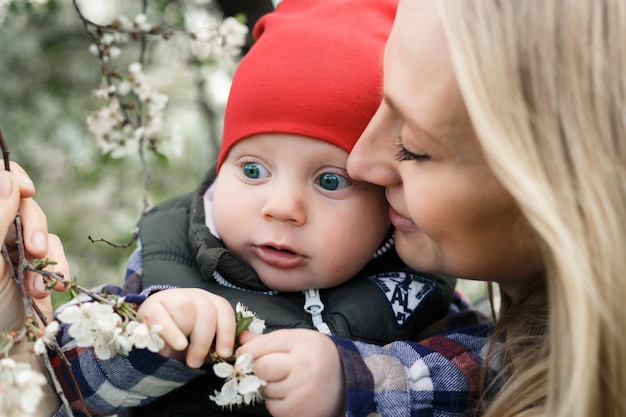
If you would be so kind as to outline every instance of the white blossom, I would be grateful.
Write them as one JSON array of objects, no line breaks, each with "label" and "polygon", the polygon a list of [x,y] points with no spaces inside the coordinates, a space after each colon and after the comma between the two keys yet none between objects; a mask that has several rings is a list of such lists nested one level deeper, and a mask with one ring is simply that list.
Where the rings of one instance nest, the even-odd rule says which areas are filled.
[{"label": "white blossom", "polygon": [[132,74],[137,74],[142,72],[143,68],[141,64],[137,62],[136,62],[129,64],[129,72]]},{"label": "white blossom", "polygon": [[241,52],[241,48],[245,43],[248,30],[247,26],[241,23],[235,17],[228,17],[221,21],[213,14],[209,13],[204,7],[189,8],[184,15],[185,29],[190,33],[194,35],[190,45],[192,53],[200,60],[205,60],[211,57],[226,58],[231,58],[237,55]]},{"label": "white blossom", "polygon": [[93,91],[93,95],[98,98],[101,99],[106,100],[110,98],[112,94],[116,93],[116,86],[114,85],[107,86],[106,84],[102,84],[98,89],[94,90]]},{"label": "white blossom", "polygon": [[210,399],[220,406],[225,407],[232,407],[233,405],[248,404],[253,404],[263,400],[263,395],[261,389],[267,383],[253,374],[253,364],[251,354],[247,353],[238,357],[234,364],[223,362],[219,362],[213,365],[213,369],[216,376],[227,379],[220,391],[215,391],[215,395],[210,395]]},{"label": "white blossom", "polygon": [[223,38],[225,48],[238,52],[239,50],[245,43],[248,30],[247,26],[241,23],[235,17],[226,17],[220,26],[220,34]]},{"label": "white blossom", "polygon": [[108,53],[109,56],[114,59],[118,58],[121,54],[121,49],[113,46],[109,48]]},{"label": "white blossom", "polygon": [[34,348],[35,353],[42,355],[46,352],[46,346],[54,346],[56,339],[56,335],[59,329],[59,321],[51,321],[46,327],[42,336],[35,341]]},{"label": "white blossom", "polygon": [[104,45],[108,46],[111,45],[116,42],[116,36],[112,33],[108,32],[104,32],[100,38],[100,42]]},{"label": "white blossom", "polygon": [[242,317],[254,317],[254,319],[247,329],[251,332],[261,334],[266,327],[265,325],[265,321],[257,317],[253,312],[249,311],[247,307],[240,302],[236,303],[236,314],[241,314]]},{"label": "white blossom", "polygon": [[211,14],[204,8],[192,8],[185,11],[184,18],[185,29],[190,33],[194,34],[197,41],[200,42],[209,42],[217,31],[218,21],[215,15]]},{"label": "white blossom", "polygon": [[100,50],[97,44],[91,44],[89,47],[89,53],[95,56],[98,56],[100,52]]},{"label": "white blossom", "polygon": [[93,346],[97,356],[101,359],[107,359],[119,353],[126,354],[130,351],[128,342],[123,339],[121,325],[122,319],[118,314],[114,312],[113,307],[109,304],[93,302],[92,303],[86,302],[79,305],[70,305],[57,315],[58,319],[65,323],[71,324],[68,331],[69,335],[75,339],[77,346],[86,347]]},{"label": "white blossom", "polygon": [[131,124],[127,124],[110,131],[106,137],[100,139],[98,143],[102,150],[114,159],[122,158],[134,153],[137,153],[139,145],[140,133],[143,129],[139,128],[135,129]]},{"label": "white blossom", "polygon": [[121,82],[120,82],[117,88],[117,91],[119,95],[124,96],[128,94],[132,89],[132,84],[125,80]]},{"label": "white blossom", "polygon": [[86,120],[89,131],[98,137],[107,135],[110,131],[124,122],[124,118],[121,112],[120,104],[117,99],[112,99],[103,107],[94,111],[88,115]]},{"label": "white blossom", "polygon": [[141,31],[148,32],[152,29],[152,25],[149,23],[146,15],[142,13],[143,14],[138,14],[134,19],[134,23],[135,27]]},{"label": "white blossom", "polygon": [[164,346],[164,341],[158,334],[162,329],[160,325],[148,326],[147,324],[133,321],[126,326],[126,331],[129,335],[129,339],[135,347],[141,349],[146,348],[155,353],[160,351]]},{"label": "white blossom", "polygon": [[43,396],[43,387],[47,382],[46,378],[40,373],[31,369],[30,365],[23,363],[18,363],[10,358],[5,358],[0,360],[0,416],[7,417],[27,417],[33,415],[37,411],[37,407]]},{"label": "white blossom", "polygon": [[124,15],[120,15],[117,19],[117,21],[122,29],[124,30],[128,30],[133,27],[131,26],[133,25],[129,18],[128,17]]},{"label": "white blossom", "polygon": [[113,305],[99,302],[86,302],[79,304],[69,305],[56,316],[61,322],[69,324],[68,334],[73,337],[77,346],[84,347],[92,346],[98,358],[104,360],[109,359],[117,355],[128,355],[133,348],[146,348],[153,352],[157,352],[164,346],[164,342],[157,333],[161,330],[161,326],[150,326],[135,320],[126,321],[114,310]]},{"label": "white blossom", "polygon": [[[127,355],[132,348],[132,344],[129,343],[127,336],[122,333],[124,331],[119,327],[115,327],[109,332],[95,333],[91,342],[81,345],[84,346],[93,346],[96,356],[100,359],[104,360],[112,358],[118,354]],[[80,346],[77,341],[77,346]]]}]

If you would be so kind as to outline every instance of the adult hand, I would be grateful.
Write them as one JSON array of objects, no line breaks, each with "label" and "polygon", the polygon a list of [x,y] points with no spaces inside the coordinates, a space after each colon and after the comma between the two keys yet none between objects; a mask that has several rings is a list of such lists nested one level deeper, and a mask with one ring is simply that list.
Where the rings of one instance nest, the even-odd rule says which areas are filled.
[{"label": "adult hand", "polygon": [[[48,234],[46,217],[42,210],[32,198],[35,192],[34,185],[23,169],[17,164],[11,162],[11,172],[0,170],[0,243],[5,241],[14,265],[17,268],[18,255],[14,222],[18,209],[20,213],[26,256],[29,260],[36,258],[45,258],[54,259],[58,264],[45,269],[70,278],[69,267],[60,240],[56,236]],[[0,300],[4,303],[0,305],[0,331],[6,331],[15,330],[22,326],[25,315],[23,306],[18,289],[11,277],[6,261],[2,259],[0,269]],[[26,271],[26,287],[48,319],[52,318],[52,307],[48,292],[45,288],[41,274]],[[63,284],[57,284],[55,289],[60,290],[66,289]]]},{"label": "adult hand", "polygon": [[305,417],[338,416],[345,416],[345,382],[337,348],[329,337],[313,330],[299,329],[285,329],[261,335],[244,332],[240,338],[242,345],[237,352],[238,356],[244,353],[250,353],[253,358],[255,375],[268,382],[264,389],[266,407],[274,417],[292,416],[296,415]]},{"label": "adult hand", "polygon": [[[18,295],[18,289],[14,282],[11,278],[7,262],[3,259],[0,266],[0,331],[5,332],[18,329],[23,324],[25,315],[23,306]],[[20,201],[19,186],[17,179],[14,175],[8,172],[2,171],[0,174],[0,241],[4,241],[7,235],[8,230],[12,225],[18,209]]]},{"label": "adult hand", "polygon": [[[55,235],[48,233],[47,218],[44,212],[33,199],[35,192],[35,186],[21,166],[11,161],[11,172],[18,180],[20,194],[19,207],[23,238],[26,254],[28,260],[49,258],[58,264],[47,266],[46,270],[65,277],[68,282],[70,278],[70,270],[60,239]],[[26,283],[29,293],[35,298],[41,299],[49,296],[49,292],[45,287],[42,276],[35,272],[26,271]],[[5,240],[15,265],[17,264],[18,256],[16,242],[16,229],[10,226],[8,232]],[[58,291],[62,291],[67,288],[61,282],[53,288]]]},{"label": "adult hand", "polygon": [[[53,259],[59,263],[46,269],[70,277],[69,269],[60,240],[56,237],[48,234],[46,216],[38,205],[32,200],[35,190],[33,183],[19,165],[11,163],[11,172],[0,170],[0,242],[6,242],[15,271],[19,257],[17,251],[14,221],[19,208],[23,235],[25,255],[28,259],[45,258]],[[17,286],[10,273],[9,265],[4,257],[0,261],[0,331],[4,332],[18,329],[24,325],[25,309]],[[52,306],[48,291],[44,288],[41,274],[26,272],[26,287],[35,298],[36,303],[49,320],[52,316]],[[41,357],[32,351],[32,344],[23,341],[13,346],[9,355],[16,361],[30,364],[32,368],[47,376]],[[43,388],[44,396],[37,409],[36,416],[49,416],[59,409],[60,401],[52,385],[49,381]],[[61,283],[55,287],[61,290],[65,288]]]},{"label": "adult hand", "polygon": [[236,322],[235,313],[228,300],[204,290],[195,288],[177,288],[160,291],[150,296],[141,304],[138,312],[149,325],[159,324],[163,328],[160,334],[167,346],[159,352],[165,356],[182,361],[186,358],[187,365],[192,368],[197,368],[203,365],[211,349],[215,338],[215,352],[220,356],[226,358],[231,356],[234,350]]}]

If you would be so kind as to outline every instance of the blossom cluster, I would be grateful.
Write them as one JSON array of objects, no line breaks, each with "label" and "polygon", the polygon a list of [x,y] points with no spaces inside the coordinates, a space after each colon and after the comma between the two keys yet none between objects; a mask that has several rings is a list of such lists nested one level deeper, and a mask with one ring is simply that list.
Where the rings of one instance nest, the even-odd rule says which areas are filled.
[{"label": "blossom cluster", "polygon": [[[160,93],[152,86],[143,70],[143,66],[139,62],[130,64],[126,73],[116,72],[117,83],[103,84],[94,91],[94,96],[104,100],[104,105],[87,116],[86,122],[89,130],[96,138],[97,144],[103,153],[108,154],[113,158],[119,158],[138,153],[141,141],[145,139],[151,143],[157,143],[164,126],[164,112],[169,96]],[[140,123],[132,122],[139,119]]]},{"label": "blossom cluster", "polygon": [[0,0],[0,26],[6,17],[8,8],[18,8],[22,7],[26,9],[35,6],[47,5],[48,0]]},{"label": "blossom cluster", "polygon": [[206,60],[212,57],[217,58],[228,58],[237,55],[241,52],[241,47],[245,44],[248,28],[233,17],[228,17],[221,21],[215,14],[211,14],[208,10],[201,8],[191,8],[184,14],[185,29],[191,36],[191,52],[201,61]]},{"label": "blossom cluster", "polygon": [[[92,346],[99,359],[109,359],[119,354],[126,355],[134,348],[146,348],[153,352],[157,352],[164,347],[164,342],[158,334],[162,327],[156,325],[150,326],[138,320],[134,314],[127,314],[133,308],[128,309],[123,301],[115,301],[116,305],[97,302],[85,302],[69,305],[56,315],[60,322],[71,324],[67,332],[75,339],[77,346],[84,347]],[[59,323],[53,320],[46,328],[46,335],[41,339],[47,339],[43,341],[50,346],[54,339],[49,337],[55,334]]]},{"label": "blossom cluster", "polygon": [[[102,107],[90,113],[86,120],[89,131],[93,134],[100,149],[113,158],[119,158],[134,154],[141,153],[141,147],[146,143],[149,150],[156,153],[159,144],[163,138],[165,107],[169,99],[167,95],[157,91],[149,81],[144,69],[145,37],[149,35],[169,39],[176,31],[150,22],[145,13],[141,13],[132,18],[121,16],[107,26],[96,25],[82,18],[86,28],[97,27],[91,32],[96,42],[90,46],[90,52],[98,57],[102,70],[103,77],[100,87],[94,91],[94,95],[104,101]],[[239,55],[242,47],[245,43],[248,30],[246,26],[233,17],[221,18],[201,7],[192,7],[184,11],[185,32],[190,40],[190,51],[199,62],[229,59]],[[144,39],[139,59],[129,65],[127,70],[112,67],[111,61],[121,58],[124,45],[136,39]]]},{"label": "blossom cluster", "polygon": [[[61,308],[55,320],[51,321],[44,330],[40,331],[34,346],[35,354],[44,355],[48,348],[55,348],[57,332],[61,323],[69,324],[68,334],[75,339],[76,345],[82,347],[93,347],[96,356],[103,361],[118,355],[128,355],[132,349],[147,349],[153,352],[159,352],[164,346],[164,342],[159,333],[162,329],[157,325],[150,326],[142,322],[140,317],[135,313],[134,304],[113,298],[96,297],[92,302],[76,301]],[[17,363],[10,357],[0,358],[0,417],[28,417],[35,413],[39,402],[43,396],[43,386],[48,382],[40,372],[31,369],[30,365],[23,363]],[[232,408],[244,404],[255,404],[264,400],[262,389],[266,382],[254,375],[254,368],[251,355],[245,354],[238,357],[234,362],[219,357],[213,352],[210,357],[214,361],[213,370],[215,375],[226,380],[220,391],[216,391],[208,397],[219,406]],[[265,328],[265,322],[239,302],[236,307],[236,338],[244,329],[256,333],[262,333]]]},{"label": "blossom cluster", "polygon": [[31,369],[30,365],[23,363],[17,363],[11,357],[0,359],[0,416],[7,417],[28,417],[34,415],[37,409],[37,406],[43,396],[43,387],[47,382],[46,378],[40,373]]},{"label": "blossom cluster", "polygon": [[[215,375],[226,380],[220,391],[215,391],[214,395],[208,397],[219,406],[232,408],[234,406],[254,404],[265,400],[261,389],[267,382],[254,375],[254,368],[251,354],[244,354],[237,357],[234,365],[215,356],[212,357],[216,362],[213,366],[213,370]],[[265,322],[257,317],[254,313],[250,311],[242,303],[237,303],[236,310],[237,327],[236,331],[237,337],[243,330],[247,330],[253,333],[262,333],[265,328]]]}]

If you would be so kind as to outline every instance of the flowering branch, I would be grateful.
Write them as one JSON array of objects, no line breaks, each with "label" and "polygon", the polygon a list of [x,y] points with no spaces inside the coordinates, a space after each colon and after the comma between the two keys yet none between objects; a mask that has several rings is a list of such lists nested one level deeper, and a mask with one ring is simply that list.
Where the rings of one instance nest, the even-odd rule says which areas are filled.
[{"label": "flowering branch", "polygon": [[[55,350],[63,362],[74,383],[82,402],[85,413],[90,416],[78,385],[67,359],[56,342],[56,335],[61,321],[70,324],[68,333],[75,338],[78,346],[93,346],[96,354],[101,359],[107,359],[118,354],[126,355],[134,348],[146,348],[157,353],[165,344],[158,334],[160,327],[144,325],[136,312],[135,305],[104,294],[96,294],[80,286],[75,281],[68,290],[78,304],[69,305],[58,315],[56,320],[49,323],[33,301],[25,286],[25,270],[40,273],[46,286],[50,290],[60,282],[66,283],[63,276],[44,270],[45,267],[56,263],[50,260],[35,260],[33,265],[26,260],[20,216],[18,212],[14,221],[18,259],[16,269],[5,242],[2,246],[2,253],[12,279],[17,285],[26,315],[23,327],[18,330],[0,334],[0,415],[5,416],[19,415],[25,417],[34,413],[43,395],[42,387],[48,381],[39,373],[31,369],[29,364],[19,364],[9,357],[11,348],[18,343],[26,341],[35,342],[34,349],[36,353],[44,356],[44,363],[68,416],[73,414],[47,357],[47,347]],[[1,131],[0,140],[6,170],[10,170],[9,159],[9,151]],[[86,294],[93,302],[81,302],[78,293]]]},{"label": "flowering branch", "polygon": [[[6,243],[2,243],[2,253],[9,270],[10,275],[16,284],[23,303],[26,314],[24,327],[17,331],[6,333],[0,333],[2,349],[0,353],[0,415],[16,415],[20,413],[32,414],[43,396],[42,386],[46,383],[46,379],[39,373],[30,369],[30,364],[18,364],[8,356],[11,349],[16,343],[35,340],[39,333],[39,322],[35,317],[35,312],[41,323],[46,324],[46,318],[33,302],[25,287],[25,271],[28,264],[25,254],[20,215],[17,213],[14,222],[18,255],[17,270],[12,261]],[[0,145],[2,149],[5,170],[10,171],[9,150],[1,131],[0,132]],[[73,415],[66,400],[64,402],[69,416]],[[55,381],[58,393],[61,394],[57,381]],[[47,372],[51,372],[51,368],[47,368]],[[49,361],[44,361],[47,366]]]},{"label": "flowering branch", "polygon": [[[161,163],[167,163],[167,158],[158,148],[165,138],[163,134],[165,109],[170,97],[154,89],[146,73],[146,55],[148,38],[166,40],[177,34],[184,34],[189,40],[194,63],[200,73],[205,62],[212,63],[231,60],[239,55],[246,40],[248,28],[236,19],[229,17],[220,22],[209,15],[206,9],[197,6],[189,7],[184,0],[168,2],[178,5],[184,15],[185,30],[152,23],[147,18],[147,0],[142,0],[140,13],[132,18],[122,15],[106,25],[96,23],[84,16],[76,0],[72,0],[73,6],[86,32],[94,42],[90,47],[90,52],[98,58],[102,76],[100,85],[92,94],[103,101],[103,106],[87,115],[87,125],[101,151],[113,158],[122,158],[134,153],[138,154],[143,176],[143,189],[141,218],[149,209],[148,194],[150,176],[146,159],[146,150],[152,153]],[[129,62],[127,69],[113,66],[112,62],[119,59],[125,46],[135,40],[139,43],[138,58]],[[138,236],[136,230],[127,243],[117,244],[104,239],[89,239],[93,242],[104,242],[112,246],[126,248],[135,242]],[[210,121],[210,129],[215,124],[211,105],[203,93],[202,108]],[[203,76],[198,84],[200,91],[204,91],[209,81]]]},{"label": "flowering branch", "polygon": [[[262,388],[267,382],[254,375],[254,369],[251,354],[244,354],[238,357],[232,365],[232,358],[226,360],[213,353],[209,356],[214,361],[213,370],[216,376],[227,379],[226,380],[220,391],[216,391],[208,397],[219,406],[230,408],[244,404],[248,405],[263,402],[264,398]],[[245,306],[241,303],[237,303],[236,308],[236,335],[235,340],[237,341],[241,332],[247,330],[253,333],[262,333],[265,328],[265,321],[260,319]]]},{"label": "flowering branch", "polygon": [[[178,33],[186,34],[189,40],[193,63],[202,75],[198,85],[204,91],[209,83],[202,68],[238,56],[247,36],[247,27],[235,18],[216,19],[199,6],[187,6],[185,0],[170,0],[170,4],[178,4],[184,15],[185,30],[149,23],[147,16],[147,0],[141,0],[141,11],[132,19],[122,16],[107,25],[98,24],[86,18],[78,6],[77,0],[71,2],[86,32],[94,42],[90,50],[98,59],[102,76],[100,85],[93,93],[105,103],[87,116],[87,125],[101,150],[115,159],[137,152],[142,166],[144,190],[141,217],[147,212],[149,176],[145,151],[151,152],[161,161],[168,159],[158,150],[163,138],[165,108],[169,98],[153,87],[145,72],[147,47],[149,38],[167,40]],[[27,292],[24,277],[26,270],[40,273],[48,290],[54,288],[59,281],[66,283],[65,277],[46,271],[45,267],[54,263],[50,260],[27,261],[24,248],[19,212],[15,219],[17,262],[4,244],[1,249],[12,279],[16,282],[26,315],[24,326],[14,332],[0,333],[0,416],[26,416],[33,414],[43,394],[41,387],[47,382],[38,371],[31,370],[28,365],[16,363],[10,356],[11,348],[22,341],[34,342],[35,352],[43,355],[45,367],[63,404],[65,415],[73,414],[52,369],[47,353],[48,349],[55,350],[74,383],[86,415],[90,415],[68,360],[56,342],[56,335],[61,322],[69,324],[68,332],[79,346],[93,346],[97,357],[104,359],[120,354],[127,355],[131,349],[144,348],[157,352],[163,345],[158,326],[146,326],[136,312],[136,306],[106,294],[96,294],[72,282],[69,291],[75,302],[67,306],[49,323]],[[224,406],[263,401],[261,387],[266,383],[253,375],[253,367],[249,357],[242,356],[235,361],[215,358],[214,373],[227,379],[223,389],[215,392],[214,401]],[[237,307],[238,335],[244,328],[254,332],[260,321],[242,305]],[[130,62],[125,69],[114,67],[113,62],[121,57],[124,46],[135,40],[139,46],[138,58]],[[0,132],[5,169],[9,170],[9,151]],[[211,104],[203,94],[202,107],[210,116]],[[130,242],[122,247],[130,246],[137,238],[136,233]],[[228,365],[233,371],[226,376]],[[0,0],[0,13],[4,6]]]},{"label": "flowering branch", "polygon": [[[159,335],[160,325],[149,326],[142,321],[136,310],[136,305],[106,294],[96,294],[80,286],[74,281],[69,289],[70,295],[76,302],[66,306],[56,315],[56,319],[48,323],[45,316],[39,311],[25,287],[25,271],[32,271],[40,274],[47,288],[51,291],[60,281],[67,285],[63,276],[44,270],[48,266],[56,263],[50,260],[35,260],[33,265],[26,260],[19,212],[14,221],[19,260],[15,269],[6,244],[3,244],[2,251],[11,276],[18,286],[26,314],[24,326],[18,330],[0,334],[0,415],[13,415],[28,416],[34,413],[43,395],[43,387],[48,381],[39,373],[31,369],[30,365],[17,363],[9,357],[11,348],[17,343],[24,341],[35,341],[34,352],[44,357],[45,368],[50,375],[68,416],[73,414],[47,357],[47,348],[54,349],[63,362],[74,383],[86,414],[90,416],[78,384],[72,372],[69,362],[55,339],[61,323],[70,324],[68,332],[78,347],[93,347],[96,355],[100,359],[105,360],[117,355],[128,355],[132,349],[146,349],[158,353],[164,346],[164,341]],[[232,363],[233,358],[222,359],[213,351],[210,356],[214,363],[213,369],[216,376],[227,378],[221,390],[209,396],[218,405],[231,408],[242,404],[252,404],[263,401],[262,387],[267,383],[255,376],[251,355],[242,355]],[[236,341],[242,331],[247,330],[256,333],[262,333],[266,324],[239,302],[236,306]],[[0,130],[0,141],[6,169],[10,169],[8,148]],[[82,302],[78,293],[87,295],[93,302]]]}]

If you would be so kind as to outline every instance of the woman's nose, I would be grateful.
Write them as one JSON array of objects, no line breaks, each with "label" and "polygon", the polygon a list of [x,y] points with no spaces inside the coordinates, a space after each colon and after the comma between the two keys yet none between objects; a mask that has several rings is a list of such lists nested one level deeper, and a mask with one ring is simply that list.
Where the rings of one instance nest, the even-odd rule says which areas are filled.
[{"label": "woman's nose", "polygon": [[369,182],[382,186],[389,186],[400,180],[395,167],[397,163],[395,156],[396,152],[394,141],[400,131],[397,120],[389,108],[383,102],[377,111],[350,153],[347,164],[347,170],[350,176],[357,180]]}]

